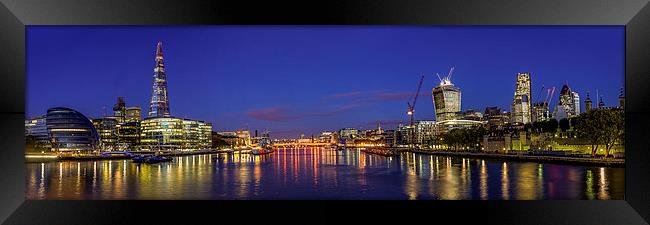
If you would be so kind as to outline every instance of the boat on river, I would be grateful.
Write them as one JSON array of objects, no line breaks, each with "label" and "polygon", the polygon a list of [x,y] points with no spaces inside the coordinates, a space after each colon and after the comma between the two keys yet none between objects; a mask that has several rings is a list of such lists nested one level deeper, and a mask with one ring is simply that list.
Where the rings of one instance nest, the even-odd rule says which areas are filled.
[{"label": "boat on river", "polygon": [[274,151],[273,149],[269,147],[264,147],[266,148],[256,148],[251,150],[251,154],[254,155],[261,155],[273,153]]},{"label": "boat on river", "polygon": [[145,163],[155,163],[166,162],[173,161],[173,157],[157,155],[158,156],[152,156],[148,157],[145,161]]},{"label": "boat on river", "polygon": [[148,156],[137,156],[132,158],[132,162],[137,163],[144,163],[147,157]]}]

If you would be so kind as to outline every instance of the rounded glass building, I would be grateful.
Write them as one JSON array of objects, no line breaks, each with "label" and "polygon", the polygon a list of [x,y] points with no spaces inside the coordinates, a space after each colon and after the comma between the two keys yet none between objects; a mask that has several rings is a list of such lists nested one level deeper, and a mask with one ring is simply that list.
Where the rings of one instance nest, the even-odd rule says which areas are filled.
[{"label": "rounded glass building", "polygon": [[79,154],[84,155],[98,153],[99,140],[99,136],[91,121],[81,113],[69,108],[59,107],[47,109],[46,121],[46,125],[49,136],[51,142],[52,150],[64,155],[70,155]]}]

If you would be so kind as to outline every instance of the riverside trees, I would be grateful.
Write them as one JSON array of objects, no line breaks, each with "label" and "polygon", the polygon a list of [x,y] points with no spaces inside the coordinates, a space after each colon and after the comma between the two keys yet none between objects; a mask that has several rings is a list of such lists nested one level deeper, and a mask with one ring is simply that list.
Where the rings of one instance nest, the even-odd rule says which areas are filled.
[{"label": "riverside trees", "polygon": [[589,141],[591,145],[591,154],[593,158],[596,154],[599,145],[605,146],[605,157],[608,157],[611,149],[615,144],[620,143],[622,144],[624,140],[624,114],[622,110],[618,109],[606,109],[596,108],[579,115],[576,119],[576,127],[575,127],[578,137]]},{"label": "riverside trees", "polygon": [[477,126],[479,127],[465,128],[453,129],[443,135],[443,141],[449,148],[453,148],[454,150],[458,150],[459,148],[474,149],[479,150],[481,145],[481,141],[484,135],[487,134],[487,130],[481,126]]}]

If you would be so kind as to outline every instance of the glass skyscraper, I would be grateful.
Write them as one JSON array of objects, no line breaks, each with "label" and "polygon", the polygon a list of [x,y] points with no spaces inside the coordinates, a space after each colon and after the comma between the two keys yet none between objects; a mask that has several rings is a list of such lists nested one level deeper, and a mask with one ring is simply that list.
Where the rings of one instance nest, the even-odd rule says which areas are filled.
[{"label": "glass skyscraper", "polygon": [[532,107],[531,92],[531,78],[529,73],[518,73],[516,80],[516,87],[511,108],[512,116],[511,122],[516,123],[531,123],[531,111]]},{"label": "glass skyscraper", "polygon": [[460,89],[452,84],[449,75],[441,80],[440,85],[432,89],[432,95],[434,106],[435,115],[438,122],[449,120],[457,119],[459,114],[461,110],[461,93]]},{"label": "glass skyscraper", "polygon": [[155,59],[156,65],[154,69],[153,82],[153,87],[151,101],[150,106],[149,117],[170,117],[169,104],[167,90],[167,85],[166,76],[163,58],[162,42],[158,42],[156,50],[156,54]]}]

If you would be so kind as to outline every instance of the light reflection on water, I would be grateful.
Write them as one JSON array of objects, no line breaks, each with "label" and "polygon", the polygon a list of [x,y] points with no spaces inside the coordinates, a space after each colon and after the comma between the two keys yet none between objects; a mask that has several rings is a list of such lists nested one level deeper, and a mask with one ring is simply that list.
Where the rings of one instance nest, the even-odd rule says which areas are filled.
[{"label": "light reflection on water", "polygon": [[542,164],[531,162],[507,162],[491,160],[450,157],[406,153],[398,157],[387,157],[367,154],[356,150],[339,150],[311,149],[281,149],[270,155],[258,156],[243,154],[224,155],[222,160],[212,160],[212,155],[197,155],[177,157],[171,162],[156,164],[136,164],[126,160],[108,160],[102,161],[27,163],[26,195],[28,199],[446,199],[623,199],[624,185],[624,168],[589,167],[566,165]]}]

